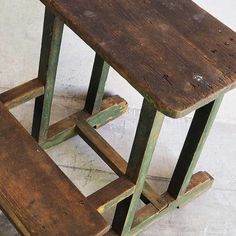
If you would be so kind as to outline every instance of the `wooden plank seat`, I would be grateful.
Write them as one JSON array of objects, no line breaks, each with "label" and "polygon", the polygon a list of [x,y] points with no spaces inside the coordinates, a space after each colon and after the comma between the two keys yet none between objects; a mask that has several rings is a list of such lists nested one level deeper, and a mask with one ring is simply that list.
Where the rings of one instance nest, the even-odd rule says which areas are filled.
[{"label": "wooden plank seat", "polygon": [[12,115],[8,111],[2,103],[0,103],[0,140],[1,144],[0,153],[0,205],[2,209],[16,226],[20,233],[24,235],[74,235],[102,235],[110,229],[102,217],[88,202],[84,196],[79,191],[38,145],[34,140]]},{"label": "wooden plank seat", "polygon": [[181,117],[194,110],[212,101],[222,94],[236,86],[236,40],[235,33],[190,0],[171,1],[167,0],[105,0],[101,1],[87,0],[40,0],[57,15],[113,67],[158,110],[166,115],[176,118]]}]

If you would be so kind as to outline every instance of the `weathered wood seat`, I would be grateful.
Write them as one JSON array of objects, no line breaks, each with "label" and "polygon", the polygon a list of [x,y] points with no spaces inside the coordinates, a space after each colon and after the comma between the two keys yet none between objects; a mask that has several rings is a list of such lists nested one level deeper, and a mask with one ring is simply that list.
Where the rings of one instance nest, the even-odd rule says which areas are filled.
[{"label": "weathered wood seat", "polygon": [[67,23],[67,24],[126,79],[147,99],[160,111],[166,115],[173,117],[181,117],[213,100],[226,91],[236,86],[236,40],[234,32],[189,0],[172,1],[166,0],[105,0],[101,1],[87,0],[40,0]]},{"label": "weathered wood seat", "polygon": [[0,206],[23,235],[80,235],[102,235],[108,230],[108,226],[104,220],[95,209],[88,203],[86,199],[38,145],[26,131],[0,102],[0,140],[1,144],[0,153]]}]

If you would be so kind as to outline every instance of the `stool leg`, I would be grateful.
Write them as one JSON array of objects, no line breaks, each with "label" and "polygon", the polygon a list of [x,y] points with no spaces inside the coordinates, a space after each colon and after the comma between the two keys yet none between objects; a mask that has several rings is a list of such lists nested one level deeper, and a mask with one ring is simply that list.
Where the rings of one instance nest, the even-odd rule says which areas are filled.
[{"label": "stool leg", "polygon": [[201,108],[196,111],[185,142],[178,161],[170,183],[168,190],[168,192],[172,197],[177,198],[183,194],[184,194],[186,190],[192,176],[193,172],[198,160],[204,145],[214,121],[222,100],[224,96],[220,96],[219,98]]},{"label": "stool leg", "polygon": [[87,96],[85,104],[85,110],[91,114],[94,114],[100,111],[100,107],[102,102],[102,97],[103,99],[105,85],[108,75],[110,66],[97,54],[96,55],[91,78]]},{"label": "stool leg", "polygon": [[137,129],[136,134],[127,169],[126,175],[130,180],[136,184],[135,190],[133,195],[127,198],[118,204],[115,214],[113,222],[113,229],[118,233],[122,235],[127,235],[131,228],[136,210],[137,205],[139,201],[149,167],[156,144],[156,142],[160,132],[164,118],[164,115],[156,111],[148,102],[144,100]]},{"label": "stool leg", "polygon": [[32,130],[32,135],[36,140],[40,142],[46,139],[50,120],[51,108],[54,90],[58,62],[62,36],[63,32],[63,28],[64,24],[60,19],[56,17],[46,8],[45,13],[43,34],[41,52],[39,68],[38,78],[43,81],[44,85],[44,94],[36,99],[35,104],[33,121]]}]

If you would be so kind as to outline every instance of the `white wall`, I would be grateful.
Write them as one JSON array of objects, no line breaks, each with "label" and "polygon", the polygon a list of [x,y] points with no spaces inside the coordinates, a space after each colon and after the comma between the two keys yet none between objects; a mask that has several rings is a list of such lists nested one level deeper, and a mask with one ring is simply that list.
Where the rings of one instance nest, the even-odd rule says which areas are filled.
[{"label": "white wall", "polygon": [[[44,9],[39,0],[0,0],[0,88],[7,89],[37,76],[37,70],[39,55],[42,27],[43,15]],[[94,52],[86,45],[72,32],[67,27],[64,33],[62,50],[60,60],[56,90],[56,95],[61,96],[77,97],[85,94],[88,85],[94,56]],[[205,9],[218,18],[234,30],[236,30],[236,13],[235,15],[236,4],[236,0],[194,0]],[[110,93],[115,94],[119,94],[128,100],[131,108],[140,108],[142,97],[123,80],[115,71],[111,70],[106,90]],[[232,91],[226,95],[222,108],[218,116],[218,120],[229,123],[236,123],[236,91]]]}]

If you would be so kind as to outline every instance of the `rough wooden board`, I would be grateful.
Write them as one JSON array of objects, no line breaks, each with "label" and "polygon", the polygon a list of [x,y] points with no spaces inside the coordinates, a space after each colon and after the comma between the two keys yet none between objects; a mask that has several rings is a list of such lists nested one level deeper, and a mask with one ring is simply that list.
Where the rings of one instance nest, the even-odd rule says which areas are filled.
[{"label": "rough wooden board", "polygon": [[16,87],[0,94],[0,101],[9,109],[19,105],[28,101],[43,94],[44,90],[44,87],[42,82],[38,79],[34,79],[30,81]]},{"label": "rough wooden board", "polygon": [[85,0],[41,0],[66,22],[69,26],[110,64],[160,111],[171,117],[181,117],[192,111],[213,100],[221,94],[236,86],[236,40],[235,33],[203,10],[191,1],[183,0],[171,2],[167,0],[105,0],[101,1]]},{"label": "rough wooden board", "polygon": [[25,235],[101,235],[109,229],[108,225],[95,209],[88,203],[86,199],[56,165],[38,145],[27,132],[8,111],[0,102],[0,140],[1,144],[0,153],[0,203],[1,207],[4,211],[14,223],[20,232]]},{"label": "rough wooden board", "polygon": [[104,187],[100,189],[96,192],[87,197],[88,201],[97,209],[99,213],[103,213],[110,208],[114,206],[119,202],[123,200],[134,192],[135,185],[126,178],[128,177],[122,176]]},{"label": "rough wooden board", "polygon": [[169,24],[173,25],[184,37],[195,45],[199,50],[203,52],[205,57],[215,65],[218,69],[222,71],[224,75],[230,76],[231,73],[236,71],[236,62],[235,58],[236,46],[236,37],[234,32],[224,25],[218,21],[212,16],[205,11],[201,9],[194,3],[190,1],[182,0],[173,2],[169,1],[158,0],[152,3],[154,8],[156,3],[158,6],[158,12],[167,20]]}]

